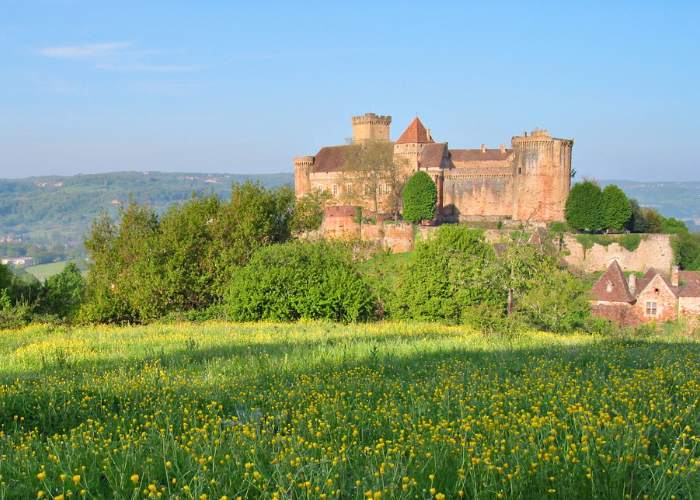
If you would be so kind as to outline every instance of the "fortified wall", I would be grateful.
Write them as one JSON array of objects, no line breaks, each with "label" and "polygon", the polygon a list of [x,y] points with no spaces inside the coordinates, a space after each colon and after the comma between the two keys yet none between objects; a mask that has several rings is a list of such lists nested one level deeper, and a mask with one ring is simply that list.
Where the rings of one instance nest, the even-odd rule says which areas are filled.
[{"label": "fortified wall", "polygon": [[577,240],[575,235],[567,234],[564,237],[564,245],[569,254],[564,256],[564,261],[570,266],[588,272],[605,271],[614,260],[618,262],[623,271],[645,272],[651,268],[663,273],[668,273],[673,266],[674,258],[670,234],[640,234],[639,246],[633,250],[628,250],[618,243],[614,242],[608,245],[594,244],[591,248],[587,248]]},{"label": "fortified wall", "polygon": [[[669,273],[674,261],[670,234],[640,234],[638,247],[630,251],[615,241],[605,245],[595,243],[588,249],[573,234],[564,234],[562,245],[562,259],[570,267],[587,273],[605,271],[613,260],[617,260],[623,271],[645,272],[651,268],[663,273]],[[416,242],[430,238],[438,226],[415,226],[409,223],[378,219],[371,222],[363,221],[358,215],[359,207],[349,206],[331,206],[326,208],[326,212],[320,232],[322,237],[334,239],[355,239],[389,249],[396,254],[413,250]],[[507,241],[514,228],[508,229],[485,229],[485,239],[491,243]],[[616,238],[612,235],[607,238]]]}]

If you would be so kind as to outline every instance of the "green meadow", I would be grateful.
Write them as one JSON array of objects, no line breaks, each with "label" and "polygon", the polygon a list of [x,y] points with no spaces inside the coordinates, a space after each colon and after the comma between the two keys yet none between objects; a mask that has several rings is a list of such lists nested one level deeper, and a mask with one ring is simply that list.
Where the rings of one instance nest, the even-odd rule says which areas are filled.
[{"label": "green meadow", "polygon": [[260,323],[155,324],[150,326],[74,328],[36,326],[0,333],[0,498],[311,498],[693,498],[700,494],[700,341],[682,337],[623,339],[576,334],[566,336],[533,332],[513,337],[488,336],[462,327],[399,323],[343,325],[316,322],[292,324]]}]

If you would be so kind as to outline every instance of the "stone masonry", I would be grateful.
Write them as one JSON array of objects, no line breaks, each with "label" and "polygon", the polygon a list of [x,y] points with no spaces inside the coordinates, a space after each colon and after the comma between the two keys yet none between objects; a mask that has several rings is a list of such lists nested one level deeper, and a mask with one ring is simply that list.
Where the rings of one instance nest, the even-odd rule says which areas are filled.
[{"label": "stone masonry", "polygon": [[[390,140],[391,117],[367,113],[352,118],[353,144],[361,144],[371,141],[384,143],[393,148],[394,162],[400,162],[406,177],[419,170],[427,172],[434,180],[438,189],[438,218],[444,221],[475,220],[500,220],[507,219],[530,222],[543,222],[563,220],[565,203],[570,187],[573,140],[553,138],[545,129],[512,137],[510,149],[501,144],[498,148],[454,149],[449,147],[447,142],[437,142],[417,116],[394,143]],[[335,204],[353,204],[372,210],[373,193],[344,168],[350,145],[322,147],[316,155],[299,157],[294,159],[296,195],[300,197],[315,190],[323,190],[330,194]],[[387,210],[391,186],[379,184],[380,211]]]}]

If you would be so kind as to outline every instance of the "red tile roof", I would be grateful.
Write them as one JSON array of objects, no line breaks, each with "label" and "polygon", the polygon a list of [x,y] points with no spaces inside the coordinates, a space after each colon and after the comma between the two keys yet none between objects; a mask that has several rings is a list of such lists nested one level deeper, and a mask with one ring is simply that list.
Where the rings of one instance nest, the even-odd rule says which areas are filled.
[{"label": "red tile roof", "polygon": [[395,143],[401,144],[410,143],[433,143],[434,141],[418,117],[416,117],[409,125]]},{"label": "red tile roof", "polygon": [[480,149],[450,149],[451,159],[455,162],[487,161],[507,161],[512,152],[512,149],[504,149],[503,152],[499,149],[486,149],[483,151]]},{"label": "red tile roof", "polygon": [[447,155],[446,151],[447,147],[447,143],[433,143],[431,144],[427,144],[422,148],[419,163],[421,169],[440,168]]},{"label": "red tile roof", "polygon": [[339,146],[330,146],[321,148],[314,157],[313,172],[333,172],[342,171],[344,165],[349,152],[350,145],[343,145]]},{"label": "red tile roof", "polygon": [[627,283],[620,267],[617,261],[613,261],[605,272],[593,286],[591,294],[593,300],[609,302],[621,302],[632,303],[635,299],[630,292]]}]

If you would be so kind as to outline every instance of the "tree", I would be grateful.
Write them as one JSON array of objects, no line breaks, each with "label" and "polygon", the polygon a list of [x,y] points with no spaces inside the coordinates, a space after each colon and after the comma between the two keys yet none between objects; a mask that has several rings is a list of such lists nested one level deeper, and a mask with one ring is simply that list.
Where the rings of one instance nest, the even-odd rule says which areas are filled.
[{"label": "tree", "polygon": [[651,233],[658,233],[662,232],[663,217],[659,212],[652,208],[644,207],[640,210],[642,210],[642,214],[645,221],[646,232]]},{"label": "tree", "polygon": [[363,204],[368,201],[375,214],[380,212],[383,198],[390,213],[397,214],[400,210],[400,195],[405,179],[405,162],[399,158],[394,158],[392,143],[377,141],[368,141],[360,144],[354,144],[347,147],[343,172],[343,182],[353,187],[351,192],[344,192],[343,196],[347,202],[353,203],[358,202]]},{"label": "tree", "polygon": [[75,317],[81,305],[85,288],[85,281],[78,267],[73,263],[69,263],[60,274],[49,277],[45,282],[42,288],[39,303],[39,310],[45,313],[52,314],[64,319],[71,319]]},{"label": "tree", "polygon": [[595,183],[591,181],[584,181],[584,182],[574,185],[568,196],[565,207],[565,214],[566,220],[570,227],[580,231],[598,231],[603,227],[602,222],[603,217],[602,210],[602,193],[599,186]]},{"label": "tree", "polygon": [[621,231],[629,221],[632,215],[632,208],[626,194],[616,185],[610,184],[603,189],[602,198],[602,222],[605,229],[616,231]]},{"label": "tree", "polygon": [[426,172],[418,171],[412,176],[408,180],[403,190],[403,218],[416,224],[422,220],[432,220],[435,216],[437,193],[436,185],[432,179]]},{"label": "tree", "polygon": [[636,199],[630,199],[631,215],[628,221],[627,225],[627,229],[632,232],[639,233],[643,233],[647,232],[648,226],[647,222],[645,218],[641,207]]}]

